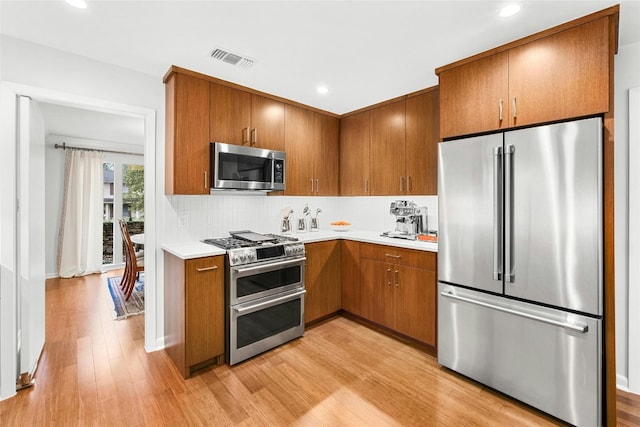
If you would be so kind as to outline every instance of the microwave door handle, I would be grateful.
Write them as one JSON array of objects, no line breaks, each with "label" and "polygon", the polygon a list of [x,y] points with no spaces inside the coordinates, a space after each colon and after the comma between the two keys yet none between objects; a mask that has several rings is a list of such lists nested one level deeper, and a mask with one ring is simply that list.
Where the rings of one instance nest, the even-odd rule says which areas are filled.
[{"label": "microwave door handle", "polygon": [[271,163],[271,179],[270,188],[272,191],[275,187],[275,160],[274,156],[272,152],[269,152],[267,158],[270,159]]}]

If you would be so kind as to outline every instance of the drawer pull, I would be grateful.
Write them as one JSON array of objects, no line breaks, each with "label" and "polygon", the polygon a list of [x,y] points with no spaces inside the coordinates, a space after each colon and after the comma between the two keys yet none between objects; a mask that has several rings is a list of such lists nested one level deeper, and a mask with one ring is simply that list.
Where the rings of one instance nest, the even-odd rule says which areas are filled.
[{"label": "drawer pull", "polygon": [[400,259],[401,257],[401,255],[388,254],[388,253],[384,255],[387,257],[392,257],[390,258]]},{"label": "drawer pull", "polygon": [[203,272],[208,271],[215,270],[219,267],[217,266],[211,266],[209,267],[197,268],[198,273],[199,272]]}]

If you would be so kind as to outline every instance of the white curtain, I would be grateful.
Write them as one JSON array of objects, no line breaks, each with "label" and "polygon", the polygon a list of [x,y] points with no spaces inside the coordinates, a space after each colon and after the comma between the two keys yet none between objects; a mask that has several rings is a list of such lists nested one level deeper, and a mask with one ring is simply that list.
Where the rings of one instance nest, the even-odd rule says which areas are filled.
[{"label": "white curtain", "polygon": [[103,153],[81,150],[71,150],[66,152],[65,167],[65,180],[62,218],[59,236],[58,258],[59,276],[65,278],[101,272],[102,267],[103,209]]}]

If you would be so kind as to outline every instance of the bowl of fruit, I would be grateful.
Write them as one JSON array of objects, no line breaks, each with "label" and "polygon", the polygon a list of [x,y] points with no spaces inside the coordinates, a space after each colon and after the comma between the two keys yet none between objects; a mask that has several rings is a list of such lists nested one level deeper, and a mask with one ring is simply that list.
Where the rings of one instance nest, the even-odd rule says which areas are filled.
[{"label": "bowl of fruit", "polygon": [[348,231],[351,227],[351,223],[346,221],[335,221],[330,223],[330,225],[334,231]]}]

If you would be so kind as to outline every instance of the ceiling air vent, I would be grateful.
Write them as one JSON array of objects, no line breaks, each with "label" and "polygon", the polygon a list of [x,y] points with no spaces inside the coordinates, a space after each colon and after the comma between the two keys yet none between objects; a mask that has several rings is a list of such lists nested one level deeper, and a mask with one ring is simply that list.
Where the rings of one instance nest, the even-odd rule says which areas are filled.
[{"label": "ceiling air vent", "polygon": [[214,59],[220,60],[229,64],[243,68],[251,68],[255,62],[254,60],[241,55],[236,54],[226,51],[222,49],[216,48],[211,55]]}]

